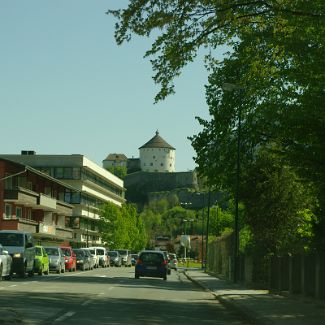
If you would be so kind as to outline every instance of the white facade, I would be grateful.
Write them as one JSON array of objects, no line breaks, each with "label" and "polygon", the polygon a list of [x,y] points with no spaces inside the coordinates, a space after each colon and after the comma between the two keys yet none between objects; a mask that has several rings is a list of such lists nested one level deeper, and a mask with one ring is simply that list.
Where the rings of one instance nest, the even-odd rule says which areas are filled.
[{"label": "white facade", "polygon": [[151,139],[145,144],[139,148],[140,158],[141,170],[147,172],[175,172],[175,148],[170,145],[160,136],[158,130],[155,136]]},{"label": "white facade", "polygon": [[175,172],[175,150],[167,148],[140,148],[140,154],[141,170],[148,172]]}]

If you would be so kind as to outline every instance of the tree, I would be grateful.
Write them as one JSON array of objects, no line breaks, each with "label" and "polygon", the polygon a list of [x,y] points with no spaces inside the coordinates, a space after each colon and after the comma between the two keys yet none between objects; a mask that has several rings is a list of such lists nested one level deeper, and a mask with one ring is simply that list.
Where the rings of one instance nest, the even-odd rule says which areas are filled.
[{"label": "tree", "polygon": [[[173,82],[185,65],[194,60],[200,48],[207,48],[206,65],[210,73],[206,94],[211,117],[210,121],[198,119],[203,128],[202,132],[190,138],[197,155],[198,172],[207,177],[211,186],[217,186],[234,193],[235,183],[238,120],[240,115],[242,122],[242,139],[240,148],[240,158],[242,171],[248,170],[256,155],[261,148],[276,152],[286,166],[291,166],[302,179],[313,182],[319,202],[318,215],[323,217],[319,219],[316,231],[321,246],[325,236],[325,142],[325,112],[324,108],[325,60],[324,50],[325,32],[325,4],[323,0],[306,1],[302,0],[260,0],[254,1],[234,0],[230,1],[216,0],[181,1],[149,0],[133,0],[125,10],[107,11],[118,19],[115,36],[118,45],[130,40],[132,34],[148,37],[152,35],[156,36],[151,48],[146,52],[145,57],[150,57],[155,75],[153,79],[161,88],[154,101],[162,100],[174,92]],[[223,62],[216,61],[213,50],[220,46],[226,46],[229,50],[224,56]],[[227,93],[222,87],[225,82],[235,83],[245,89]]]},{"label": "tree", "polygon": [[254,244],[265,254],[286,252],[295,253],[303,251],[307,248],[306,244],[311,245],[311,240],[313,236],[313,232],[312,227],[317,218],[313,220],[313,216],[310,209],[313,209],[314,201],[313,189],[308,183],[302,184],[296,174],[290,167],[283,165],[281,160],[274,154],[272,155],[265,151],[260,151],[258,155],[245,176],[243,187],[245,190],[241,193],[241,197],[245,205],[246,211],[246,223],[249,227],[252,233]]},{"label": "tree", "polygon": [[124,179],[127,174],[127,168],[122,166],[108,166],[106,169],[110,172],[115,175],[121,179]]},{"label": "tree", "polygon": [[100,230],[103,240],[108,244],[110,248],[123,248],[137,251],[144,248],[147,241],[147,235],[141,217],[137,213],[135,206],[131,204],[123,204],[121,208],[112,203],[107,202],[101,209],[100,218]]}]

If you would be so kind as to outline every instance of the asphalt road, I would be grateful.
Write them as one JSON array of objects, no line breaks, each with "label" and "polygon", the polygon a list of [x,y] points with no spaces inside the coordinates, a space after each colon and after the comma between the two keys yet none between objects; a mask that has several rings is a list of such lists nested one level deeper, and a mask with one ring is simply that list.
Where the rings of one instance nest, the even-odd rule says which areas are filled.
[{"label": "asphalt road", "polygon": [[110,268],[66,273],[61,275],[53,274],[22,279],[14,278],[10,281],[0,282],[0,309],[5,310],[11,310],[16,312],[19,318],[23,319],[23,324],[47,325],[54,324],[91,325],[114,324],[182,324],[190,325],[207,324],[247,324],[241,320],[232,311],[228,310],[215,299],[212,294],[204,291],[188,280],[182,273],[173,271],[166,282],[161,279],[147,278],[134,279],[134,268]]}]

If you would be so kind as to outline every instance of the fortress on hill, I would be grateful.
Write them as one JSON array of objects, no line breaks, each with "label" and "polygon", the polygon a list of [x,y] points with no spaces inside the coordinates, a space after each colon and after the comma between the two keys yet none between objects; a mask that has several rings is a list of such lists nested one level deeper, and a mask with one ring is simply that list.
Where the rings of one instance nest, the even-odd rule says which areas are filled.
[{"label": "fortress on hill", "polygon": [[126,189],[126,199],[131,202],[138,203],[146,203],[150,199],[154,199],[156,196],[161,197],[163,192],[175,192],[176,194],[191,189],[196,190],[198,186],[197,181],[196,171],[175,172],[175,167],[176,149],[165,141],[159,134],[157,129],[155,136],[143,145],[139,147],[139,158],[127,158],[124,154],[110,153],[103,162],[103,168],[116,167],[125,167],[128,173],[124,179],[124,185]]}]

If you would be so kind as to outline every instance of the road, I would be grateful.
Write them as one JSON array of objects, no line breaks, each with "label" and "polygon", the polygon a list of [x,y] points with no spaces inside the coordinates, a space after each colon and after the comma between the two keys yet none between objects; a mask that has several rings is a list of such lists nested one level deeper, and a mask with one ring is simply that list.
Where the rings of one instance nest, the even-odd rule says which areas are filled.
[{"label": "road", "polygon": [[222,305],[208,292],[203,291],[189,280],[180,272],[173,271],[166,282],[161,279],[147,278],[134,279],[134,268],[112,268],[98,269],[90,271],[65,273],[61,275],[53,274],[22,279],[14,278],[10,281],[0,281],[0,305],[2,309],[10,309],[16,311],[20,317],[24,320],[23,324],[34,325],[66,324],[79,325],[128,324],[184,324],[188,325],[207,324],[247,324]]}]

